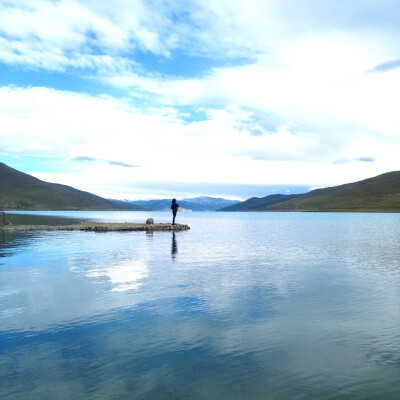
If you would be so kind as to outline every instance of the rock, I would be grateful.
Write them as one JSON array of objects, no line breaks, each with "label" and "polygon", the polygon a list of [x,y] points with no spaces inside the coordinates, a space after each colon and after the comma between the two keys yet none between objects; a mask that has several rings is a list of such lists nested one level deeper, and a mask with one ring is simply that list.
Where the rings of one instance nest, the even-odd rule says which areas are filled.
[{"label": "rock", "polygon": [[146,224],[154,224],[154,219],[153,218],[149,218],[146,220]]}]

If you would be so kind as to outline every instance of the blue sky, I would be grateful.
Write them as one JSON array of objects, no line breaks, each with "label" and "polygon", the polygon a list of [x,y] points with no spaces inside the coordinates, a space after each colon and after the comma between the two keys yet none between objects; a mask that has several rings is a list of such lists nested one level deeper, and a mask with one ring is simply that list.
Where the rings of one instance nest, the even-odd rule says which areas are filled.
[{"label": "blue sky", "polygon": [[102,2],[91,0],[0,0],[0,161],[47,181],[66,184],[107,197],[128,199],[209,195],[243,199],[279,192],[292,193],[359,180],[400,168],[400,114],[397,109],[400,79],[400,2],[387,0],[335,1],[306,0],[299,2],[288,0],[221,0],[205,1],[117,0]]}]

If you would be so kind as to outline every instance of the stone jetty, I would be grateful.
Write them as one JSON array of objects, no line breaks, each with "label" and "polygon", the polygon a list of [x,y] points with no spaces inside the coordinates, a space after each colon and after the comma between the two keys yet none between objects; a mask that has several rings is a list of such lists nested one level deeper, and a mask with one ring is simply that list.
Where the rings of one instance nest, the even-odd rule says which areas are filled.
[{"label": "stone jetty", "polygon": [[55,226],[49,225],[10,225],[0,226],[0,231],[35,231],[39,230],[46,231],[82,231],[105,232],[109,232],[122,231],[126,232],[131,231],[176,231],[189,230],[190,226],[183,224],[177,224],[173,225],[170,223],[131,223],[127,222],[123,223],[108,223],[86,222],[72,225]]}]

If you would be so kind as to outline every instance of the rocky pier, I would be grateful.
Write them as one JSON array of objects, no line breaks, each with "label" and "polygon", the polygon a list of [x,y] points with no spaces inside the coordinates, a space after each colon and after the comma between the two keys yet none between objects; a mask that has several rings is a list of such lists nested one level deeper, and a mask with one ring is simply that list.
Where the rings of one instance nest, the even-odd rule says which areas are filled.
[{"label": "rocky pier", "polygon": [[84,222],[79,224],[58,226],[56,225],[12,225],[0,226],[0,231],[35,231],[39,230],[46,231],[75,231],[112,232],[147,231],[181,231],[191,229],[187,224],[177,224],[173,225],[170,223],[132,223],[128,222],[122,223],[106,223]]}]

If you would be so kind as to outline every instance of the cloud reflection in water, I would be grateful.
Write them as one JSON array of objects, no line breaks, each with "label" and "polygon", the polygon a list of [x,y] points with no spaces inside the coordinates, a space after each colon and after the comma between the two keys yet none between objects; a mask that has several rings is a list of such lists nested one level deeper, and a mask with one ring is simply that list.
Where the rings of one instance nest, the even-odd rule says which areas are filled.
[{"label": "cloud reflection in water", "polygon": [[138,260],[128,260],[119,262],[119,263],[107,266],[103,266],[98,268],[92,269],[86,272],[86,276],[90,277],[99,278],[101,282],[103,279],[111,281],[111,291],[119,292],[138,289],[142,284],[142,279],[148,277],[149,273],[149,269],[146,261],[140,259]]}]

